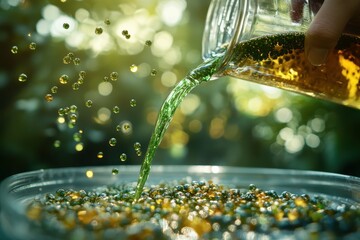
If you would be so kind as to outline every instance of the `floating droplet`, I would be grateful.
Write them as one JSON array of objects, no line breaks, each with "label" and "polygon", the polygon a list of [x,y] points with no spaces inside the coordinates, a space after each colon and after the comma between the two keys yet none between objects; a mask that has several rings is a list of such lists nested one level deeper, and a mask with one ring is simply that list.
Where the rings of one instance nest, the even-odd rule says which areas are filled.
[{"label": "floating droplet", "polygon": [[82,143],[77,143],[75,146],[75,150],[79,152],[83,150],[84,148],[84,144]]},{"label": "floating droplet", "polygon": [[104,156],[103,152],[98,152],[97,157],[98,159],[102,159]]},{"label": "floating droplet", "polygon": [[85,78],[86,74],[86,72],[84,71],[80,71],[79,73],[79,77]]},{"label": "floating droplet", "polygon": [[61,145],[61,141],[59,140],[55,140],[53,144],[55,148],[59,148]]},{"label": "floating droplet", "polygon": [[80,58],[75,58],[73,61],[74,65],[80,65],[80,60],[81,62]]},{"label": "floating droplet", "polygon": [[123,36],[125,36],[129,34],[128,31],[129,30],[123,30],[122,33]]},{"label": "floating droplet", "polygon": [[23,73],[19,75],[18,79],[20,82],[24,82],[27,81],[27,77],[28,78],[26,74]]},{"label": "floating droplet", "polygon": [[86,177],[89,178],[93,178],[94,173],[93,172],[92,170],[87,170],[86,173]]},{"label": "floating droplet", "polygon": [[63,61],[64,64],[70,64],[72,59],[67,55],[68,56],[64,56]]},{"label": "floating droplet", "polygon": [[65,107],[64,110],[65,115],[69,114],[70,110],[70,108],[69,107]]},{"label": "floating droplet", "polygon": [[122,133],[127,135],[131,133],[132,131],[132,126],[131,122],[127,121],[123,121],[121,124],[121,129]]},{"label": "floating droplet", "polygon": [[136,155],[139,157],[143,156],[142,155],[142,151],[140,150],[136,150]]},{"label": "floating droplet", "polygon": [[53,93],[54,94],[58,92],[58,87],[57,86],[53,86],[51,89],[51,93]]},{"label": "floating droplet", "polygon": [[117,168],[113,168],[112,170],[112,174],[115,175],[116,175],[120,172],[119,171]]},{"label": "floating droplet", "polygon": [[18,52],[18,47],[16,46],[12,46],[11,51],[13,54],[17,54]]},{"label": "floating droplet", "polygon": [[113,113],[118,114],[120,112],[120,108],[118,106],[114,106],[113,109]]},{"label": "floating droplet", "polygon": [[75,56],[76,55],[72,52],[70,52],[66,55],[72,60],[73,60]]},{"label": "floating droplet", "polygon": [[118,79],[118,75],[120,75],[116,72],[112,72],[110,75],[110,79],[113,81],[119,80]]},{"label": "floating droplet", "polygon": [[70,112],[72,113],[76,113],[77,111],[77,106],[75,105],[71,105],[70,108]]},{"label": "floating droplet", "polygon": [[76,82],[72,84],[72,89],[76,91],[77,90],[79,90],[80,86],[79,88],[79,84],[80,83]]},{"label": "floating droplet", "polygon": [[141,144],[139,142],[135,142],[134,145],[134,149],[137,150],[141,149]]},{"label": "floating droplet", "polygon": [[116,146],[117,140],[115,138],[111,138],[109,141],[109,145],[113,147]]},{"label": "floating droplet", "polygon": [[103,32],[103,28],[101,27],[96,27],[95,29],[95,33],[98,35],[102,34]]},{"label": "floating droplet", "polygon": [[68,75],[64,74],[61,76],[60,75],[59,82],[62,84],[67,84],[69,79]]},{"label": "floating droplet", "polygon": [[125,35],[126,40],[127,39],[130,39],[131,35],[129,34]]},{"label": "floating droplet", "polygon": [[150,75],[152,76],[156,76],[157,72],[156,69],[152,69]]},{"label": "floating droplet", "polygon": [[104,76],[103,80],[105,81],[103,82],[109,82],[109,77],[108,76]]},{"label": "floating droplet", "polygon": [[92,107],[93,104],[92,100],[87,100],[85,104],[87,108],[88,106],[88,108]]},{"label": "floating droplet", "polygon": [[73,113],[69,115],[69,119],[71,124],[75,124],[78,118],[78,116],[74,113]]},{"label": "floating droplet", "polygon": [[48,103],[49,102],[53,101],[53,95],[51,94],[47,94],[45,95],[45,99]]},{"label": "floating droplet", "polygon": [[137,72],[138,68],[138,66],[134,64],[133,63],[130,67],[130,71],[133,72]]},{"label": "floating droplet", "polygon": [[82,134],[79,132],[75,132],[73,135],[73,137],[74,141],[79,142],[80,142],[82,138]]},{"label": "floating droplet", "polygon": [[120,132],[122,130],[122,126],[120,124],[116,126],[116,131]]},{"label": "floating droplet", "polygon": [[63,23],[63,28],[65,29],[69,29],[70,25],[67,23]]},{"label": "floating droplet", "polygon": [[137,103],[135,99],[131,99],[130,101],[130,105],[131,107],[135,107]]},{"label": "floating droplet", "polygon": [[127,160],[127,155],[124,153],[123,152],[120,156],[120,160],[123,162]]},{"label": "floating droplet", "polygon": [[111,23],[110,19],[105,19],[104,22],[106,25],[110,25]]},{"label": "floating droplet", "polygon": [[145,45],[150,47],[152,45],[152,41],[151,40],[147,40],[145,43]]},{"label": "floating droplet", "polygon": [[58,111],[58,115],[60,116],[64,116],[65,114],[65,109],[63,108],[59,108]]},{"label": "floating droplet", "polygon": [[35,42],[31,42],[29,45],[29,49],[32,50],[36,50],[36,46],[37,46]]},{"label": "floating droplet", "polygon": [[84,78],[80,77],[79,77],[77,81],[78,84],[80,85],[84,83]]}]

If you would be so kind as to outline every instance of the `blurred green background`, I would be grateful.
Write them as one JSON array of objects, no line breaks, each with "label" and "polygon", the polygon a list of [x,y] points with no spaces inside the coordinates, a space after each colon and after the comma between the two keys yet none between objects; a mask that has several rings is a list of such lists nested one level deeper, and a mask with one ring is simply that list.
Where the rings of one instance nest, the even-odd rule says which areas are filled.
[{"label": "blurred green background", "polygon": [[[0,33],[1,53],[0,74],[1,118],[0,139],[1,179],[15,173],[43,168],[101,165],[141,164],[160,106],[175,84],[201,62],[201,41],[209,0],[159,0],[51,0],[0,0]],[[173,120],[154,159],[153,164],[204,164],[251,167],[269,167],[319,170],[360,176],[360,111],[342,106],[231,78],[223,78],[218,80],[203,84],[188,95],[177,111]],[[57,111],[73,105],[77,107],[74,117],[74,124],[68,119],[71,113],[61,116]],[[63,63],[71,52],[80,62]],[[65,74],[69,76],[68,84],[59,84],[59,77]],[[131,127],[126,131],[117,131],[118,124],[123,130],[125,122]],[[112,72],[117,72],[119,76],[116,81],[109,79]],[[28,79],[21,83],[18,78],[23,72]],[[141,143],[141,152],[134,150],[134,143]],[[48,103],[45,99],[46,94],[52,94],[53,100]],[[108,141],[112,138],[116,138],[116,145],[111,147]],[[85,71],[86,75],[82,80],[79,76],[80,71]],[[88,99],[94,103],[90,108],[85,105]],[[123,152],[127,157],[124,162],[119,159]],[[104,31],[96,35],[95,29],[100,27]],[[29,49],[31,42],[36,43],[36,49]],[[115,106],[119,107],[119,113],[112,111]],[[136,106],[129,103],[133,98],[136,102]],[[147,47],[146,40],[153,42]],[[129,39],[123,31],[128,30]],[[100,151],[104,157],[98,157]]]}]

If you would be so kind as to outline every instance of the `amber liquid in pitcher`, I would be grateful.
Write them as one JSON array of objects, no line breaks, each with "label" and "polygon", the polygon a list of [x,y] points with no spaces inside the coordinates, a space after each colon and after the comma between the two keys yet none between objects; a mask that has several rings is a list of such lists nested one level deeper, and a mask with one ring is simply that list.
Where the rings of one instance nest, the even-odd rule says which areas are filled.
[{"label": "amber liquid in pitcher", "polygon": [[326,64],[322,66],[314,66],[307,61],[304,50],[304,41],[305,37],[304,33],[297,33],[286,33],[260,37],[238,43],[226,60],[218,76],[227,75],[233,76],[237,78],[251,81],[292,91],[332,101],[360,109],[360,37],[349,35],[342,35],[336,47],[329,55]]}]

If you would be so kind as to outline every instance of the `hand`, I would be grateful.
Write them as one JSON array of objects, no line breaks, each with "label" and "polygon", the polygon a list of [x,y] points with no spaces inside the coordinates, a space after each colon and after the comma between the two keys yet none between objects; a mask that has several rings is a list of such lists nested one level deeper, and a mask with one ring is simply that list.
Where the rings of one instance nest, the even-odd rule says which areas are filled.
[{"label": "hand", "polygon": [[[324,2],[315,16],[306,34],[305,41],[305,52],[310,63],[317,66],[325,64],[328,54],[336,45],[342,33],[347,33],[360,34],[360,0],[325,0]],[[311,0],[316,2],[319,0]]]}]

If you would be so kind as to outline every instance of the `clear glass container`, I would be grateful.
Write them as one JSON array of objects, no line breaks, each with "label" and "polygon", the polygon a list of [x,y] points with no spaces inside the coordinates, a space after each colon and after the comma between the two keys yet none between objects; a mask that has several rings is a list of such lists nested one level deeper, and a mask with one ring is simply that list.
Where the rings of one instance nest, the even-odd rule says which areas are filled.
[{"label": "clear glass container", "polygon": [[[278,192],[287,191],[299,194],[320,195],[339,203],[358,206],[360,202],[360,178],[323,172],[309,171],[254,168],[227,167],[215,166],[158,166],[154,165],[146,185],[157,184],[187,178],[194,180],[210,180],[220,184],[246,188],[251,184],[255,184],[258,188],[273,190]],[[140,166],[120,166],[118,175],[111,175],[112,169],[116,166],[107,166],[105,167],[89,167],[69,168],[51,169],[20,173],[7,178],[0,184],[1,222],[2,230],[12,239],[58,239],[55,235],[48,235],[40,229],[35,229],[26,215],[26,206],[37,197],[42,196],[47,193],[54,193],[57,189],[91,190],[95,188],[118,183],[127,183],[136,185],[139,170]]]},{"label": "clear glass container", "polygon": [[322,4],[323,0],[296,0],[292,1],[286,0],[212,0],[209,8],[203,37],[202,52],[204,60],[220,57],[222,58],[218,72],[212,76],[214,80],[223,76],[229,76],[303,94],[360,109],[360,90],[358,86],[360,77],[360,36],[353,34],[345,34],[341,36],[337,45],[328,55],[326,63],[320,66],[314,66],[309,62],[305,52],[305,33]]}]

